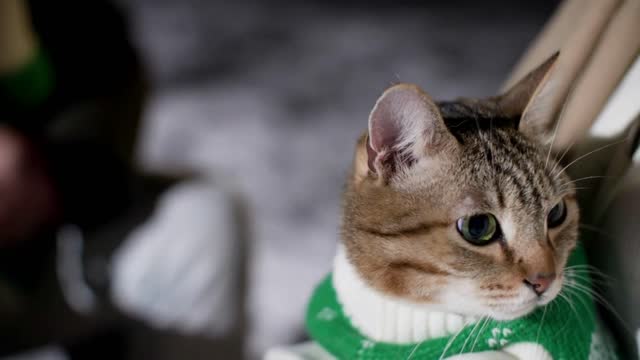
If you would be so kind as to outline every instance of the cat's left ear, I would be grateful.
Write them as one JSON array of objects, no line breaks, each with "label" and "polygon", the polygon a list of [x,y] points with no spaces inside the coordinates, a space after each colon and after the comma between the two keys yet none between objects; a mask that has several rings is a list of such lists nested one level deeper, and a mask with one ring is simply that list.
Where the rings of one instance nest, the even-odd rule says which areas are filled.
[{"label": "cat's left ear", "polygon": [[454,141],[453,137],[446,128],[438,107],[432,99],[416,85],[408,84],[398,84],[386,90],[378,100],[369,117],[369,128],[367,146],[368,169],[385,179],[389,179],[400,170],[410,166],[424,157],[434,155],[442,150],[446,144]]},{"label": "cat's left ear", "polygon": [[505,115],[510,117],[521,116],[519,123],[519,130],[527,135],[544,143],[550,141],[556,121],[555,92],[553,72],[558,59],[559,53],[557,52],[549,58],[503,94],[497,97],[498,104]]}]

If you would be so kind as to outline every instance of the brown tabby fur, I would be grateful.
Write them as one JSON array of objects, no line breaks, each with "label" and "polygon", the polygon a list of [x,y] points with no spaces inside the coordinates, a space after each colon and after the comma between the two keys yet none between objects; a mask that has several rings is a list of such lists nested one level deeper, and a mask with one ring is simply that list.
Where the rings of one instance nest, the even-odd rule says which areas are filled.
[{"label": "brown tabby fur", "polygon": [[[509,92],[500,96],[482,100],[465,99],[452,102],[434,102],[416,86],[403,84],[393,88],[417,93],[427,105],[437,107],[441,134],[436,147],[425,150],[426,165],[417,166],[422,159],[413,162],[400,158],[386,168],[371,147],[369,134],[365,133],[358,140],[352,169],[343,198],[342,236],[349,259],[363,279],[372,287],[384,293],[414,302],[439,304],[444,301],[440,295],[450,285],[461,279],[473,280],[475,299],[488,309],[500,310],[500,306],[518,294],[526,277],[538,273],[555,273],[557,282],[562,281],[562,272],[569,253],[576,245],[579,214],[573,186],[549,153],[544,131],[553,127],[552,119],[536,119],[535,114],[527,114],[541,87],[547,85],[551,66],[548,61]],[[505,237],[486,246],[475,246],[464,240],[456,229],[456,219],[479,213],[493,213],[502,226]],[[563,198],[567,207],[567,218],[561,226],[547,230],[547,213]]]}]

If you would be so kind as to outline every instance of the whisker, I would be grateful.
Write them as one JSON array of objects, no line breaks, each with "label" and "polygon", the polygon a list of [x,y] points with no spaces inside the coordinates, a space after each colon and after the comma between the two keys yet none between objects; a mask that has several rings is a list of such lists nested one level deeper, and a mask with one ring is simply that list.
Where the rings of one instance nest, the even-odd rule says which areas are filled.
[{"label": "whisker", "polygon": [[568,267],[564,269],[573,273],[582,274],[587,274],[591,276],[595,276],[612,281],[616,281],[614,280],[616,279],[609,275],[594,267]]},{"label": "whisker", "polygon": [[541,330],[543,326],[544,321],[548,307],[548,305],[544,307],[542,317],[540,321],[540,324],[537,332],[536,341],[534,342],[539,343],[539,341],[538,341],[540,336]]},{"label": "whisker", "polygon": [[470,351],[472,354],[475,347],[480,336],[482,336],[482,334],[486,326],[486,325],[490,324],[490,319],[487,317],[483,325],[479,330],[478,333],[475,338]]},{"label": "whisker", "polygon": [[573,282],[569,284],[568,283],[568,288],[576,290],[581,291],[586,295],[587,295],[596,301],[602,301],[602,305],[604,305],[611,308],[612,311],[615,312],[612,305],[601,295],[597,293],[594,289],[592,289],[585,285],[581,284],[577,282]]},{"label": "whisker", "polygon": [[612,287],[613,283],[612,279],[602,278],[595,278],[591,275],[594,275],[586,269],[581,270],[583,271],[572,270],[566,271],[567,278],[574,278],[582,281],[583,282],[589,282],[599,289],[600,287],[604,287],[608,288]]},{"label": "whisker", "polygon": [[592,179],[611,178],[620,178],[616,176],[587,176],[578,179],[572,180],[565,182],[562,184],[560,184],[560,186],[564,186],[570,184],[576,183],[576,182],[588,180]]},{"label": "whisker", "polygon": [[605,309],[611,313],[620,323],[628,333],[632,335],[634,333],[622,317],[614,308],[612,304],[607,301],[604,297],[596,292],[592,289],[581,284],[575,283],[569,284],[569,288],[581,293],[589,297],[598,303],[605,307]]},{"label": "whisker", "polygon": [[[560,124],[560,121],[558,117],[558,121],[557,119],[554,130],[551,141],[549,145],[548,153],[547,156],[545,164],[545,169],[547,168],[550,157],[550,155],[552,151],[553,145],[555,141],[557,134],[558,129]],[[563,106],[563,111],[561,111],[561,115],[564,110],[564,104]]]},{"label": "whisker", "polygon": [[424,341],[419,341],[412,350],[410,354],[408,356],[406,360],[410,360],[413,356],[416,351],[419,347]]},{"label": "whisker", "polygon": [[463,353],[466,346],[468,342],[471,338],[476,329],[482,321],[482,319],[478,321],[472,329],[468,336],[465,340],[461,349],[459,353],[459,355]]},{"label": "whisker", "polygon": [[[490,133],[491,139],[490,144],[494,144],[493,122],[493,121],[492,117],[491,119],[490,117]],[[494,177],[497,171],[495,166],[494,163],[494,157],[493,154],[490,158],[491,162],[491,166],[493,170],[494,174]],[[493,150],[492,145],[489,145],[491,151]]]},{"label": "whisker", "polygon": [[[560,110],[556,119],[556,126],[550,147],[549,152],[550,153],[554,142],[556,137],[556,133],[560,123],[561,123],[564,116],[568,107],[568,101],[564,101]],[[564,152],[560,159],[561,160],[556,160],[556,164],[560,161],[561,161],[564,156],[567,152],[575,143],[577,139],[576,137],[567,148]],[[569,95],[570,96],[572,95],[574,90],[570,90]],[[555,169],[555,164],[554,167]],[[546,165],[545,168],[546,170]]]},{"label": "whisker", "polygon": [[610,285],[615,280],[607,276],[601,276],[586,269],[575,269],[577,270],[572,270],[570,274],[568,273],[566,274],[575,277],[581,280],[596,283],[603,285]]},{"label": "whisker", "polygon": [[554,175],[554,179],[557,179],[559,175],[567,169],[578,161],[599,151],[603,150],[612,146],[620,144],[627,141],[628,139],[626,138],[600,147],[585,154],[580,156],[572,161],[567,165],[561,169]]},{"label": "whisker", "polygon": [[608,238],[609,239],[613,239],[610,234],[601,229],[596,226],[588,224],[580,223],[579,226],[581,228],[595,232]]},{"label": "whisker", "polygon": [[576,273],[588,273],[591,277],[596,276],[604,280],[615,282],[617,279],[605,273],[598,268],[592,265],[588,264],[583,264],[581,265],[576,265],[565,267],[565,269]]},{"label": "whisker", "polygon": [[[586,311],[590,311],[591,309],[590,304],[585,300],[583,296],[580,296],[580,293],[570,286],[567,286],[563,288],[566,290],[567,294],[568,297],[578,301],[578,302]],[[582,329],[582,330],[586,329],[584,324],[583,319],[576,311],[576,315]],[[575,279],[573,279],[572,284],[576,284]]]},{"label": "whisker", "polygon": [[[577,279],[573,278],[575,279],[570,279],[570,281],[567,281],[566,286],[567,284],[566,289],[568,293],[572,294],[572,296],[580,302],[584,308],[588,311],[591,309],[589,305],[590,305],[584,298],[583,296],[580,296],[581,292],[579,292],[577,286],[585,286],[576,281],[581,279]],[[589,299],[594,300],[593,296],[589,294],[586,294]]]},{"label": "whisker", "polygon": [[575,265],[571,265],[566,267],[567,269],[580,268],[588,268],[596,270],[598,270],[599,269],[595,266],[590,264],[577,264]]},{"label": "whisker", "polygon": [[550,174],[553,175],[554,171],[566,155],[576,142],[576,139],[574,139],[571,143],[564,151],[560,156],[559,158],[555,159],[554,160],[554,167],[551,169]]},{"label": "whisker", "polygon": [[[442,360],[451,346],[454,342],[455,340],[462,332],[466,328],[468,324],[465,324],[446,344],[444,349],[439,358],[439,360]],[[416,346],[410,355],[411,357],[415,351],[415,350],[422,342],[417,345]]]},{"label": "whisker", "polygon": [[591,265],[571,265],[573,266],[568,266],[563,269],[571,271],[576,270],[583,272],[588,271],[598,275],[603,274],[599,269]]},{"label": "whisker", "polygon": [[569,186],[568,188],[564,188],[559,190],[559,197],[562,197],[566,195],[571,194],[574,192],[577,192],[581,190],[589,190],[593,189],[590,187],[573,187]]},{"label": "whisker", "polygon": [[569,190],[585,190],[594,189],[591,187],[566,187],[568,188],[564,188],[560,189],[560,194],[564,194],[569,192]]},{"label": "whisker", "polygon": [[[569,306],[572,311],[575,315],[575,317],[578,321],[580,324],[581,328],[584,328],[584,325],[580,322],[582,322],[581,318],[575,307],[575,306],[571,300],[566,293],[564,286],[561,291],[558,295],[558,299],[564,300]],[[562,328],[557,332],[560,333],[566,329],[569,323],[570,322],[565,322],[565,323]]]}]

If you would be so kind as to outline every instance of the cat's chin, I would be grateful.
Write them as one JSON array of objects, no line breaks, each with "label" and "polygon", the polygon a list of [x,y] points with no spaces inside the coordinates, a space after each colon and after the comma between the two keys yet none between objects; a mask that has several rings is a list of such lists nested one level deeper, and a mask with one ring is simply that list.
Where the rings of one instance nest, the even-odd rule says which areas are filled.
[{"label": "cat's chin", "polygon": [[557,293],[537,298],[533,298],[525,302],[511,308],[507,306],[503,309],[491,311],[488,316],[496,320],[503,321],[513,320],[524,317],[530,314],[540,307],[544,307],[552,301],[557,297]]},{"label": "cat's chin", "polygon": [[539,306],[535,302],[530,305],[523,306],[518,309],[509,310],[493,311],[487,315],[493,319],[501,321],[507,321],[517,319],[528,315],[534,311]]}]

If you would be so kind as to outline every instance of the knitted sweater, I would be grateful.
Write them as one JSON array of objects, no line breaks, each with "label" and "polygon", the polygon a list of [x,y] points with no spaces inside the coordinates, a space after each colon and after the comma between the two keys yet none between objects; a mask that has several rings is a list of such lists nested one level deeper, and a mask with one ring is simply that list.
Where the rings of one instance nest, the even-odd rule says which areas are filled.
[{"label": "knitted sweater", "polygon": [[[465,353],[501,350],[514,344],[527,343],[539,344],[554,360],[617,359],[610,340],[603,329],[598,324],[597,314],[591,297],[576,291],[566,292],[570,304],[562,299],[556,299],[545,308],[541,308],[522,318],[509,321],[486,320],[474,321],[461,325],[459,331],[442,333],[419,341],[408,342],[401,338],[397,341],[382,340],[378,337],[364,335],[345,312],[334,287],[334,278],[330,274],[317,287],[309,304],[306,319],[307,328],[313,340],[338,359],[439,359]],[[584,251],[579,247],[572,255],[568,265],[586,264]],[[583,286],[591,287],[589,279],[582,277],[572,280]]]}]

